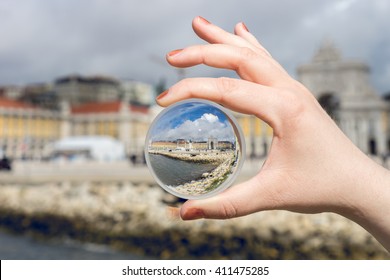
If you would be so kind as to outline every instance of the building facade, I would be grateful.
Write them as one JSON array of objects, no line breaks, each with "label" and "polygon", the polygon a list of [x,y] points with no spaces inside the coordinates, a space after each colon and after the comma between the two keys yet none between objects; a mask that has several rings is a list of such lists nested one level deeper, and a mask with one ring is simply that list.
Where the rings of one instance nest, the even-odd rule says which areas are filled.
[{"label": "building facade", "polygon": [[21,159],[24,158],[35,159],[41,158],[44,150],[47,145],[61,137],[60,125],[61,121],[60,115],[56,112],[35,107],[29,104],[5,98],[0,98],[0,146],[6,156],[13,158]]},{"label": "building facade", "polygon": [[121,80],[121,95],[123,100],[128,100],[132,105],[136,105],[149,106],[155,103],[156,92],[153,86],[149,84],[131,80]]},{"label": "building facade", "polygon": [[113,101],[111,102],[100,102],[88,103],[71,107],[70,110],[63,109],[63,137],[81,135],[90,136],[94,135],[103,136],[103,135],[110,136],[122,142],[125,147],[125,151],[127,155],[135,155],[140,156],[143,152],[145,138],[150,124],[152,120],[148,107],[144,106],[136,106],[124,101]]},{"label": "building facade", "polygon": [[49,157],[51,144],[60,139],[71,136],[110,136],[122,142],[125,147],[125,151],[128,156],[134,155],[141,156],[143,152],[145,137],[151,121],[151,116],[148,107],[135,106],[127,103],[118,101],[110,102],[97,102],[71,106],[65,102],[61,103],[61,110],[47,110],[29,105],[29,104],[9,99],[0,98],[0,146],[6,155],[14,159],[40,159]]},{"label": "building facade", "polygon": [[375,91],[370,83],[370,71],[368,65],[360,61],[343,59],[338,49],[329,41],[324,41],[310,62],[306,64],[299,66],[297,70],[298,78],[314,95],[322,106],[335,121],[347,136],[366,154],[379,155],[387,155],[389,152],[389,106]]},{"label": "building facade", "polygon": [[177,139],[174,141],[149,141],[149,150],[160,151],[186,150],[188,151],[197,150],[201,150],[205,151],[210,150],[230,150],[234,148],[234,144],[228,141],[220,141],[216,138],[211,137],[206,141],[194,141],[187,139]]},{"label": "building facade", "polygon": [[[107,135],[119,140],[124,144],[127,156],[142,156],[146,134],[152,121],[163,108],[153,104],[155,92],[150,85],[129,81],[120,82],[114,78],[102,77],[85,77],[75,75],[58,78],[53,85],[37,84],[23,88],[17,87],[0,87],[0,147],[7,156],[17,159],[22,158],[42,159],[49,154],[50,143],[68,136],[82,136]],[[365,153],[379,156],[388,155],[390,150],[390,106],[375,91],[371,85],[369,67],[361,61],[343,59],[339,51],[330,41],[323,43],[310,61],[297,68],[298,79],[312,92],[322,106],[351,140]],[[272,141],[273,131],[266,123],[253,116],[233,112],[242,131],[246,147],[246,157],[257,158],[266,156]],[[187,143],[184,138],[182,143],[175,142],[153,143],[156,149],[185,147],[213,149],[221,147],[222,143],[211,140],[201,143]],[[46,99],[46,106],[41,106]]]},{"label": "building facade", "polygon": [[54,89],[60,101],[65,101],[72,105],[76,105],[93,102],[105,102],[119,100],[121,95],[120,81],[114,78],[105,76],[92,76],[70,75],[56,79],[54,83]]},{"label": "building facade", "polygon": [[143,154],[144,143],[147,131],[156,111],[152,108],[154,92],[151,85],[134,81],[127,81],[122,83],[114,78],[102,76],[90,76],[70,75],[59,78],[53,83],[43,83],[31,84],[23,87],[9,86],[0,86],[0,150],[4,151],[5,155],[14,159],[41,159],[50,155],[50,144],[60,139],[71,136],[110,136],[122,142],[128,156],[139,156]]}]

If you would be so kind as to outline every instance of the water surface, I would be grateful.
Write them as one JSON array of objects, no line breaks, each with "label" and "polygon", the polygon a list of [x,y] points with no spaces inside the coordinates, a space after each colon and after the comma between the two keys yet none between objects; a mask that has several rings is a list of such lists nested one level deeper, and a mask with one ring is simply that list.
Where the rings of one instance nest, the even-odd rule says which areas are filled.
[{"label": "water surface", "polygon": [[0,232],[0,259],[5,260],[44,260],[48,259],[53,260],[128,260],[143,259],[145,258],[129,253],[116,251],[105,245],[101,245],[89,243],[82,243],[77,241],[60,239],[46,240],[38,240],[26,235],[17,235],[1,231]]},{"label": "water surface", "polygon": [[174,159],[161,155],[149,154],[150,163],[154,171],[160,180],[165,184],[169,186],[176,186],[181,185],[185,183],[200,179],[203,173],[206,173],[211,171],[217,167],[217,165],[208,163],[197,163]]}]

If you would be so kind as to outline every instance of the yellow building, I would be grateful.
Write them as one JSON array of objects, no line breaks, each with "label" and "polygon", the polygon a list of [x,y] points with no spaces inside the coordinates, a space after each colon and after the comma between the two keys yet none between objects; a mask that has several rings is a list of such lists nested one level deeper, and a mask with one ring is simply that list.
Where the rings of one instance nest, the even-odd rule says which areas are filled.
[{"label": "yellow building", "polygon": [[[0,148],[10,157],[16,159],[26,158],[31,159],[40,159],[50,154],[50,144],[62,138],[72,136],[92,136],[107,135],[119,140],[124,143],[127,155],[136,155],[141,157],[143,153],[145,138],[151,122],[154,116],[153,110],[145,106],[139,106],[131,105],[127,102],[113,101],[87,103],[71,107],[63,103],[60,110],[46,110],[29,105],[25,103],[5,98],[0,98]],[[272,139],[272,129],[263,122],[253,116],[234,113],[243,132],[246,144],[246,153],[248,157],[257,157],[265,155]],[[177,149],[177,143],[154,143],[153,146]],[[208,149],[208,142],[202,143],[191,143],[192,149]]]},{"label": "yellow building", "polygon": [[173,150],[177,148],[177,142],[175,141],[154,141],[149,145],[149,149],[154,150]]},{"label": "yellow building", "polygon": [[57,112],[40,109],[24,103],[9,99],[0,97],[0,146],[6,155],[13,158],[39,158],[42,153],[42,149],[49,143],[59,138],[60,136],[60,117]]},{"label": "yellow building", "polygon": [[251,158],[260,157],[266,155],[270,147],[272,140],[273,135],[273,131],[271,127],[263,121],[252,115],[247,115],[238,113],[234,113],[234,117],[235,116],[242,130],[244,137],[246,145],[246,155]]},{"label": "yellow building", "polygon": [[69,121],[70,131],[66,132],[67,136],[86,135],[107,135],[119,140],[125,144],[126,154],[131,155],[135,154],[140,156],[143,152],[145,138],[151,122],[151,118],[149,108],[145,106],[135,106],[125,102],[115,101],[110,102],[97,102],[84,104],[72,107],[69,113]]},{"label": "yellow building", "polygon": [[145,137],[151,121],[148,107],[142,106],[135,106],[125,103],[117,101],[111,102],[91,103],[75,106],[71,108],[64,106],[61,111],[49,110],[44,110],[25,103],[5,98],[0,98],[0,147],[8,157],[15,159],[41,159],[50,153],[50,144],[62,138],[71,136],[96,135],[104,135],[111,136],[121,141],[125,146],[127,155],[136,154],[140,156],[143,152]]}]

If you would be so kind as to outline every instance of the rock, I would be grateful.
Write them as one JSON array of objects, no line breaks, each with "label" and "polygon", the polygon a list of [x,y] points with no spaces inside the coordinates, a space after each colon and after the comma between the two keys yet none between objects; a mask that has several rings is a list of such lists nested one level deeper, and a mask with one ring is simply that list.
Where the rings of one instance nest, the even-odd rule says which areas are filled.
[{"label": "rock", "polygon": [[[177,203],[176,198],[155,185],[151,186],[144,184],[139,185],[123,182],[120,187],[116,182],[95,184],[85,182],[78,184],[63,184],[53,183],[40,186],[28,185],[23,186],[11,185],[2,185],[0,189],[0,225],[12,228],[19,232],[24,230],[37,232],[44,235],[64,235],[90,242],[102,242],[144,253],[150,257],[169,258],[239,258],[243,259],[254,258],[299,258],[314,259],[319,258],[330,259],[334,258],[345,259],[390,259],[390,256],[378,242],[359,226],[344,218],[334,214],[326,213],[311,215],[296,214],[286,211],[268,211],[230,220],[201,220],[186,222],[169,218],[166,214],[167,203]],[[201,192],[209,178],[204,178],[191,185],[194,191]]]}]

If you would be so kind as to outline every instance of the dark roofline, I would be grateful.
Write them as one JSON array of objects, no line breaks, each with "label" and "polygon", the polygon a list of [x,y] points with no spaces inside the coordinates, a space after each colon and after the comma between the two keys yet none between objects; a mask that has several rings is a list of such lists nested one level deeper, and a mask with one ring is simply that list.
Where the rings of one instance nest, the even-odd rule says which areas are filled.
[{"label": "dark roofline", "polygon": [[55,84],[62,84],[71,82],[75,82],[89,84],[99,83],[103,83],[115,85],[119,85],[119,81],[116,79],[112,77],[104,76],[91,76],[87,77],[76,74],[74,75],[70,75],[58,78],[55,80]]}]

